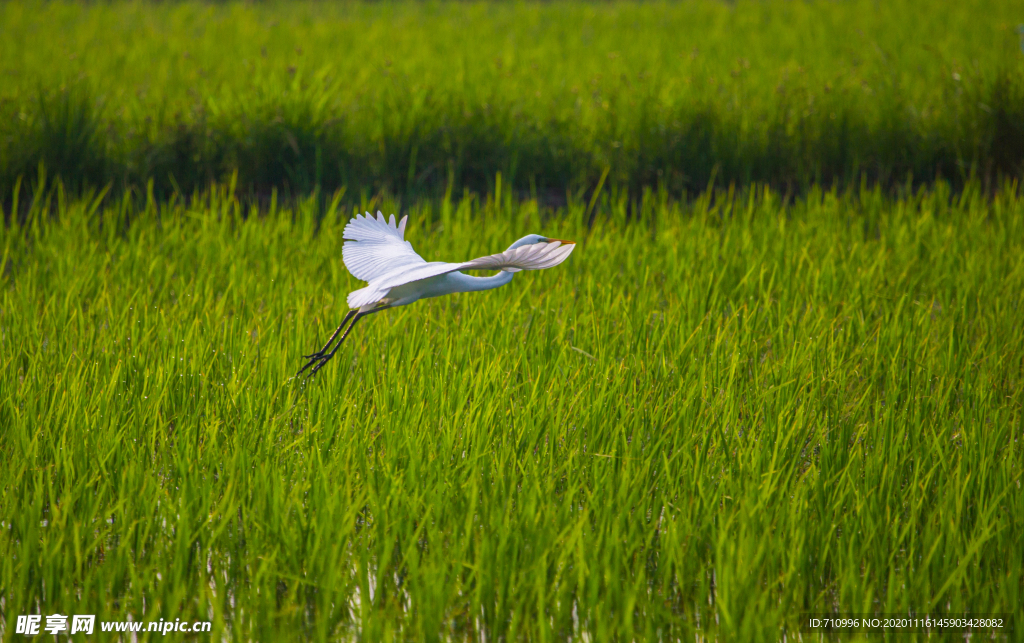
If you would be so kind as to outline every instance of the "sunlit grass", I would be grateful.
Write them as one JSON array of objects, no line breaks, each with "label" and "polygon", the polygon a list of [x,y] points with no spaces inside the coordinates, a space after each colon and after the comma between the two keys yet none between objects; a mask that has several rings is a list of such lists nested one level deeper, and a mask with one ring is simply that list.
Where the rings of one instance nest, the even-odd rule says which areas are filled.
[{"label": "sunlit grass", "polygon": [[717,193],[684,205],[653,194],[635,207],[619,197],[599,199],[592,231],[586,202],[557,213],[512,198],[423,201],[411,205],[407,237],[427,259],[457,260],[496,251],[530,231],[579,240],[580,246],[565,265],[519,276],[505,289],[421,302],[367,319],[321,375],[304,383],[291,376],[340,319],[353,280],[341,264],[342,226],[356,209],[399,210],[392,201],[318,207],[316,199],[259,216],[219,190],[191,204],[104,205],[52,195],[56,221],[41,214],[48,199],[38,198],[25,224],[3,229],[0,247],[0,594],[8,636],[18,613],[96,613],[100,619],[212,619],[215,640],[380,639],[593,640],[776,640],[809,611],[1011,613],[1021,625],[1024,515],[1021,443],[1024,364],[1024,203],[1014,187],[984,198],[974,184],[955,197],[942,184],[895,201],[869,190],[843,197],[817,191],[785,208],[774,192]]}]

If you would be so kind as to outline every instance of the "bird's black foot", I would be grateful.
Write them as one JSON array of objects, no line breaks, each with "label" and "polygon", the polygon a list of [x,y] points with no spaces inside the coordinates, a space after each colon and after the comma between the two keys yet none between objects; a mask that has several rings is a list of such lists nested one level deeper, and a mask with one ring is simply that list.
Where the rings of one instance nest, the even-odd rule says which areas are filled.
[{"label": "bird's black foot", "polygon": [[[302,358],[308,360],[296,374],[296,376],[300,375],[312,366],[326,357],[325,355],[319,353],[315,353],[310,355],[304,355]],[[316,369],[307,373],[307,377],[313,374]]]},{"label": "bird's black foot", "polygon": [[310,377],[317,373],[334,355],[336,348],[329,352],[322,352],[304,356],[304,358],[309,360],[296,374],[296,376],[300,375],[312,366],[313,368],[307,373],[306,378]]},{"label": "bird's black foot", "polygon": [[[340,341],[333,350],[329,350],[340,332],[356,314],[356,310],[350,310],[336,330],[325,345],[319,351],[309,355],[304,355],[303,358],[309,360],[296,374],[296,376],[300,375],[307,369],[314,365],[313,370],[308,373],[307,377],[311,376],[319,370],[334,354],[341,343]],[[344,335],[341,340],[344,341]]]}]

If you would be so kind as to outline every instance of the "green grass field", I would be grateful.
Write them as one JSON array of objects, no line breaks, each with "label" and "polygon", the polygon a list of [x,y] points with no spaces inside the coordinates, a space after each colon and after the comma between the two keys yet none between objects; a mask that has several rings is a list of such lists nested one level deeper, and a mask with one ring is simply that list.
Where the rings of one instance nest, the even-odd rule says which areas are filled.
[{"label": "green grass field", "polygon": [[317,207],[315,199],[256,217],[224,188],[191,203],[104,204],[55,191],[32,202],[26,224],[3,228],[0,254],[0,596],[9,640],[18,613],[96,613],[100,619],[212,619],[214,640],[694,640],[793,640],[803,612],[1007,613],[1024,628],[1024,495],[1022,491],[1024,200],[1015,186],[986,196],[975,183],[956,195],[940,184],[895,200],[869,188],[845,196],[815,190],[786,208],[769,189],[715,193],[684,204],[653,193],[633,212],[624,196],[597,200],[592,231],[586,202],[555,212],[513,198],[419,201],[409,207],[408,239],[429,259],[459,259],[496,251],[529,231],[580,241],[570,261],[552,270],[520,273],[505,289],[425,301],[367,319],[321,375],[309,381],[292,379],[303,354],[319,346],[343,313],[345,293],[359,286],[340,263],[342,225],[354,211],[401,209],[391,201]]},{"label": "green grass field", "polygon": [[237,172],[242,193],[265,197],[273,188],[296,195],[341,188],[438,197],[450,183],[484,193],[498,172],[521,194],[564,205],[565,191],[593,188],[601,176],[638,196],[644,187],[662,185],[676,196],[702,191],[713,179],[718,185],[770,183],[783,192],[807,190],[814,183],[858,186],[862,176],[889,185],[943,178],[959,186],[969,177],[1021,176],[1024,171],[1024,54],[1016,27],[1024,21],[1019,0],[792,2],[783,1],[722,3],[698,0],[684,3],[277,3],[259,4],[11,2],[0,6],[0,193],[7,200],[19,175],[32,180],[41,161],[70,186],[153,187],[158,199],[205,189]]},{"label": "green grass field", "polygon": [[[693,2],[383,3],[0,3],[0,609],[0,640],[29,640],[14,631],[18,615],[95,614],[100,621],[212,620],[213,632],[168,640],[634,641],[963,640],[960,631],[884,635],[801,633],[804,614],[1003,614],[1016,629],[993,638],[1024,642],[1024,153],[1024,13],[1014,0]],[[461,260],[499,251],[531,231],[580,242],[566,264],[521,274],[500,290],[422,301],[362,321],[337,357],[312,380],[293,375],[343,318],[346,293],[361,286],[341,263],[342,228],[354,213],[379,210],[411,217],[406,236],[428,260]],[[134,640],[101,633],[88,640]]]}]

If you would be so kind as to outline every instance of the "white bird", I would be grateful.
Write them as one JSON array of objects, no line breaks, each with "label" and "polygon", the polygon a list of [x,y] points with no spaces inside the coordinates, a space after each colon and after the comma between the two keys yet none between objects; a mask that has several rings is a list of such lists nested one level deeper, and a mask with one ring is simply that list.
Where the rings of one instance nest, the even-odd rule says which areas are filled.
[{"label": "white bird", "polygon": [[[463,263],[427,262],[403,238],[408,216],[403,217],[396,227],[393,213],[388,222],[379,210],[375,219],[370,213],[351,219],[344,230],[343,262],[353,276],[368,283],[367,287],[351,292],[347,299],[350,310],[321,351],[303,357],[309,360],[297,374],[312,366],[309,376],[314,374],[332,358],[358,321],[363,317],[390,308],[410,304],[420,299],[461,292],[488,290],[508,284],[517,271],[550,268],[563,262],[573,251],[575,242],[530,234],[516,241],[504,252],[475,259]],[[499,270],[499,274],[489,277],[475,277],[465,274],[461,270]],[[332,350],[332,344],[347,324],[347,329]]]}]

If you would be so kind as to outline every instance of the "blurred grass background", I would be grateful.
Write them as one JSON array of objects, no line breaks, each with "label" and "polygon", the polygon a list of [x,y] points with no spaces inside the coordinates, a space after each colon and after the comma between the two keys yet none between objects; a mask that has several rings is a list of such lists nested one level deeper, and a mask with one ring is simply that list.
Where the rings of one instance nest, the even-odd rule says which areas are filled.
[{"label": "blurred grass background", "polygon": [[1024,165],[1024,58],[1016,28],[1024,14],[1014,0],[797,2],[697,2],[680,3],[270,3],[262,4],[17,2],[0,4],[0,192],[8,202],[16,181],[35,182],[40,162],[72,189],[111,184],[115,193],[129,186],[142,194],[149,179],[158,200],[225,182],[236,172],[240,192],[264,200],[273,190],[293,195],[347,189],[436,196],[449,186],[486,193],[499,172],[517,192],[564,206],[567,192],[592,189],[602,178],[637,195],[644,186],[663,186],[675,195],[700,191],[710,184],[768,183],[785,192],[803,191],[813,184],[856,186],[862,177],[886,185],[943,178],[959,186],[972,174],[991,181],[1000,174],[1020,177]]}]

